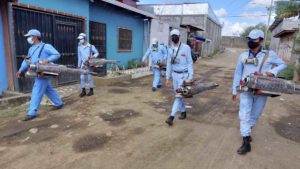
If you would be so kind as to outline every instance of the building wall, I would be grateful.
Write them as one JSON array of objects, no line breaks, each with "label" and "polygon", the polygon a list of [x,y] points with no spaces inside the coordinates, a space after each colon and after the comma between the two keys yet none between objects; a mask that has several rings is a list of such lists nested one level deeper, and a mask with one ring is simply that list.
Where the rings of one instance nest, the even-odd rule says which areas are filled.
[{"label": "building wall", "polygon": [[280,39],[277,52],[278,56],[284,60],[282,61],[284,61],[288,64],[294,63],[292,62],[295,61],[291,58],[292,54],[293,45],[293,41],[295,37],[295,35],[293,32],[292,34],[288,34],[284,36],[281,36]]},{"label": "building wall", "polygon": [[0,80],[0,96],[1,96],[4,89],[5,91],[8,87],[7,71],[6,64],[5,54],[4,39],[3,29],[2,16],[2,10],[0,6]]},{"label": "building wall", "polygon": [[[130,14],[125,11],[120,11],[120,10],[109,5],[104,5],[98,2],[97,5],[90,5],[90,20],[95,22],[106,23],[107,39],[106,45],[107,43],[107,59],[111,59],[120,61],[120,64],[127,66],[129,60],[136,59],[140,61],[143,55],[144,27],[144,20],[139,17],[135,17],[135,15]],[[118,28],[124,28],[131,29],[133,34],[132,40],[133,38],[132,51],[130,52],[118,52]]]},{"label": "building wall", "polygon": [[273,37],[272,36],[271,41],[270,49],[274,51],[278,52],[278,47],[280,42],[280,38],[277,38]]},{"label": "building wall", "polygon": [[[30,5],[44,8],[48,9],[55,10],[71,14],[76,15],[78,15],[86,18],[87,22],[89,19],[89,0],[19,0],[17,1],[24,4],[28,4]],[[89,26],[90,25],[86,24],[86,32],[89,32]]]},{"label": "building wall", "polygon": [[209,18],[207,16],[206,23],[205,21],[206,28],[204,32],[203,33],[204,38],[211,40],[211,42],[203,44],[203,53],[202,53],[204,57],[210,56],[220,48],[221,42],[221,30],[222,30],[221,26],[217,24]]},{"label": "building wall", "polygon": [[211,19],[207,18],[207,15],[199,15],[195,16],[182,16],[184,17],[178,16],[159,16],[163,22],[169,23],[170,27],[179,29],[181,33],[181,41],[186,42],[187,40],[187,30],[183,28],[180,28],[180,24],[181,22],[185,24],[192,23],[196,22],[198,26],[203,28],[205,30],[201,33],[199,33],[199,35],[211,40],[211,42],[209,43],[204,43],[203,42],[201,55],[205,57],[206,57],[213,54],[216,50],[218,50],[221,44],[221,26],[217,24],[213,21]]},{"label": "building wall", "polygon": [[249,48],[247,46],[247,40],[245,38],[233,36],[222,36],[222,38],[221,43],[223,47],[228,48],[241,48],[245,49]]},{"label": "building wall", "polygon": [[163,42],[164,44],[168,44],[169,42],[169,24],[168,24],[164,22],[162,22],[156,19],[152,19],[151,23],[150,40],[150,41],[154,38],[156,38],[159,42],[159,43]]}]

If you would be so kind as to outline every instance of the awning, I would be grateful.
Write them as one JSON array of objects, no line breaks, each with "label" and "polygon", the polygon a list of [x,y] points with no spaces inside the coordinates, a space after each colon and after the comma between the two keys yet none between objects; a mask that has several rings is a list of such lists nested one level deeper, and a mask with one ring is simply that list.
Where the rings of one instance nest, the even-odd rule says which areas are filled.
[{"label": "awning", "polygon": [[199,27],[199,26],[188,24],[181,24],[180,27],[185,28],[187,28],[188,27],[197,31],[203,31],[205,30]]},{"label": "awning", "polygon": [[204,38],[199,36],[192,36],[190,37],[189,38],[189,39],[193,39],[198,41],[205,42],[208,40]]},{"label": "awning", "polygon": [[148,18],[156,18],[155,15],[152,14],[136,8],[123,3],[119,2],[115,0],[102,0],[100,1],[105,2],[112,5],[125,9],[130,11],[144,16]]}]

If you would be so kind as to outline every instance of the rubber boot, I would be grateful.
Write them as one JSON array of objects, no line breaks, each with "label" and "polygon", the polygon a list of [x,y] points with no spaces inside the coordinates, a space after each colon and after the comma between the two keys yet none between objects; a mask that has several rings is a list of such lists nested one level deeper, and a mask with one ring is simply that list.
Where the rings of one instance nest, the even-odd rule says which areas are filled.
[{"label": "rubber boot", "polygon": [[82,97],[86,96],[86,89],[84,88],[82,88],[82,91],[79,96]]},{"label": "rubber boot", "polygon": [[90,88],[89,93],[88,92],[87,96],[91,96],[95,93],[93,93],[93,88]]},{"label": "rubber boot", "polygon": [[169,117],[165,122],[170,126],[174,125],[173,124],[174,116],[169,116]]},{"label": "rubber boot", "polygon": [[245,136],[247,137],[243,137],[243,141],[242,145],[237,151],[238,154],[243,155],[251,151],[250,138],[252,137],[248,136]]},{"label": "rubber boot", "polygon": [[181,120],[182,120],[186,119],[187,115],[186,112],[181,112],[181,115],[177,118]]}]

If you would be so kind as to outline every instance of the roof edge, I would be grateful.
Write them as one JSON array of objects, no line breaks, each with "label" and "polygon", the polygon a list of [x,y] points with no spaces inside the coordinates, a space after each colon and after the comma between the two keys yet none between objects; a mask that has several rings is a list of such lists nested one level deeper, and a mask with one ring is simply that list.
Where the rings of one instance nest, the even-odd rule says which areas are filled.
[{"label": "roof edge", "polygon": [[150,18],[156,18],[156,16],[152,14],[147,12],[131,6],[117,1],[111,0],[102,0],[100,1],[105,2],[112,5],[117,6],[124,9],[134,12],[147,17]]}]

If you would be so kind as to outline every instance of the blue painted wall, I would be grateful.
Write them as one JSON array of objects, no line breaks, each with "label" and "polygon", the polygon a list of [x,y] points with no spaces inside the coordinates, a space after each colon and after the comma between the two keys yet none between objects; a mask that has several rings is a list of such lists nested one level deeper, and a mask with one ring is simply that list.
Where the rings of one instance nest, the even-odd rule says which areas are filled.
[{"label": "blue painted wall", "polygon": [[[89,0],[19,0],[17,1],[24,4],[28,4],[30,5],[44,8],[58,11],[76,15],[84,17],[86,17],[87,22],[89,19]],[[89,28],[88,21],[86,27],[86,31],[87,33],[89,32]]]},{"label": "blue painted wall", "polygon": [[[91,4],[90,9],[90,20],[95,22],[106,23],[107,49],[107,59],[117,60],[121,62],[119,64],[127,66],[128,65],[128,61],[132,59],[136,59],[141,60],[143,53],[143,42],[144,22],[142,18],[138,18],[129,13],[123,12],[119,12],[121,11],[109,6],[104,6],[100,4]],[[118,52],[118,28],[127,28],[133,30],[133,37],[132,52]]]},{"label": "blue painted wall", "polygon": [[5,91],[8,87],[8,83],[7,72],[6,64],[5,53],[4,41],[3,28],[2,22],[1,7],[0,9],[0,96],[1,96],[4,89]]},{"label": "blue painted wall", "polygon": [[[87,34],[89,34],[89,20],[104,23],[106,24],[107,32],[107,59],[119,60],[121,64],[127,66],[129,60],[136,58],[136,59],[140,60],[143,55],[143,41],[144,23],[143,19],[135,17],[131,14],[127,13],[122,10],[123,12],[110,6],[104,6],[100,4],[93,3],[89,3],[89,0],[18,0],[18,2],[22,3],[54,10],[62,11],[63,12],[83,16],[87,18],[86,29]],[[123,28],[127,28],[133,30],[133,50],[130,52],[118,52],[118,29],[119,27]]]}]

